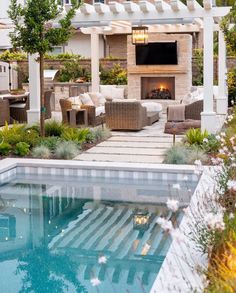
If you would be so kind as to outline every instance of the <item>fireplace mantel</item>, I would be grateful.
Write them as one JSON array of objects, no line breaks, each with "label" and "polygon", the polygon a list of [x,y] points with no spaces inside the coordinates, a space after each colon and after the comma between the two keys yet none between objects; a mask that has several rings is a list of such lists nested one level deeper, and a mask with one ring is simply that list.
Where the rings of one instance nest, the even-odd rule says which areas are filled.
[{"label": "fireplace mantel", "polygon": [[176,68],[170,67],[172,68],[161,67],[163,68],[157,68],[157,66],[153,67],[155,68],[145,66],[145,68],[143,68],[139,66],[134,66],[136,67],[130,67],[129,70],[129,74],[139,74],[139,75],[143,74],[147,74],[151,75],[156,74],[164,74],[162,75],[169,74],[183,74],[187,73],[187,72],[186,68],[180,67]]}]

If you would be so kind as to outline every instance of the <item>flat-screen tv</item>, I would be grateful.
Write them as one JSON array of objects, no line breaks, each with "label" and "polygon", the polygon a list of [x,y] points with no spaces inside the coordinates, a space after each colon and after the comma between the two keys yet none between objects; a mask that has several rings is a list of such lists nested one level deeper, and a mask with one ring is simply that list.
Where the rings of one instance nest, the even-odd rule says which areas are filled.
[{"label": "flat-screen tv", "polygon": [[178,64],[177,47],[177,41],[175,42],[161,42],[149,43],[146,45],[137,45],[136,48],[136,65],[174,65]]}]

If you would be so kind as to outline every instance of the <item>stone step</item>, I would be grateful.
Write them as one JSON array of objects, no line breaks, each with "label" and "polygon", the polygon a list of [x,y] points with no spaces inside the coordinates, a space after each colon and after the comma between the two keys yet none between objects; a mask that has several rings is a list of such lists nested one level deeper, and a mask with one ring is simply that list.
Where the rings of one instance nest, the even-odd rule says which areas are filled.
[{"label": "stone step", "polygon": [[79,155],[74,159],[76,160],[87,161],[91,161],[120,162],[140,163],[162,163],[164,158],[164,156],[147,156],[127,155],[118,155],[94,154],[84,153],[80,155]]},{"label": "stone step", "polygon": [[162,155],[165,153],[165,149],[151,148],[129,148],[105,147],[95,147],[86,151],[86,153],[99,154],[119,154],[138,155],[144,155],[151,156]]},{"label": "stone step", "polygon": [[168,142],[159,142],[155,143],[151,142],[139,142],[119,141],[111,141],[107,140],[109,141],[105,141],[97,145],[97,147],[114,147],[121,148],[125,147],[132,148],[162,148],[166,149],[172,146],[172,143]]},{"label": "stone step", "polygon": [[[127,136],[129,137],[121,136],[113,136],[107,140],[110,141],[120,141],[137,142],[154,142],[171,143],[173,142],[173,138],[172,136],[160,137],[162,136],[157,137],[153,137],[147,136],[149,137],[143,136]],[[177,142],[181,141],[182,137],[176,137],[176,142]]]}]

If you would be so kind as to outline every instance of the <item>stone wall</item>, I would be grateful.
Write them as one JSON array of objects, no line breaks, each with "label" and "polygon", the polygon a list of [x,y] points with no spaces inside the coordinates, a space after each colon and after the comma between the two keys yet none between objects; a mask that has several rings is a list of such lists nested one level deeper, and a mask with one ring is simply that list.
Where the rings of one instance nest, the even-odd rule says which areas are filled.
[{"label": "stone wall", "polygon": [[[28,77],[28,61],[18,61],[17,65],[18,69],[18,82],[20,88],[22,84],[26,82],[26,77]],[[101,59],[100,62],[101,66],[105,69],[112,69],[114,65],[115,64],[119,63],[123,68],[127,68],[127,60],[125,59],[119,58],[121,59]],[[45,69],[58,69],[62,68],[64,63],[68,61],[56,60],[45,60]],[[91,66],[91,62],[90,59],[81,59],[80,61],[80,65],[85,68],[89,70],[90,70]]]},{"label": "stone wall", "polygon": [[127,48],[128,54],[127,52],[128,88],[128,94],[129,98],[134,99],[141,99],[141,81],[142,77],[175,77],[175,99],[178,100],[182,98],[185,94],[189,92],[192,84],[192,68],[191,64],[192,48],[192,37],[188,34],[153,34],[149,33],[149,42],[168,42],[177,41],[178,45],[178,65],[136,65],[135,50],[135,46],[132,44],[130,35],[128,37]]},{"label": "stone wall", "polygon": [[106,36],[107,44],[106,53],[108,56],[112,56],[122,58],[126,58],[127,56],[127,35],[123,34],[118,35],[118,34],[116,35],[108,35]]}]

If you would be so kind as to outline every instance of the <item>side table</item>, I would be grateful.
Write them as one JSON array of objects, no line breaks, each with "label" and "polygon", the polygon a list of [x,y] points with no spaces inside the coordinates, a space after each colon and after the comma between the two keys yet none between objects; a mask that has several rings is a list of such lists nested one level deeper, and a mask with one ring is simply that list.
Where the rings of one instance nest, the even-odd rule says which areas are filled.
[{"label": "side table", "polygon": [[88,125],[88,114],[86,109],[70,109],[72,110],[67,110],[67,115],[69,123],[70,126],[74,127],[78,127],[80,125],[84,125],[86,128]]}]

